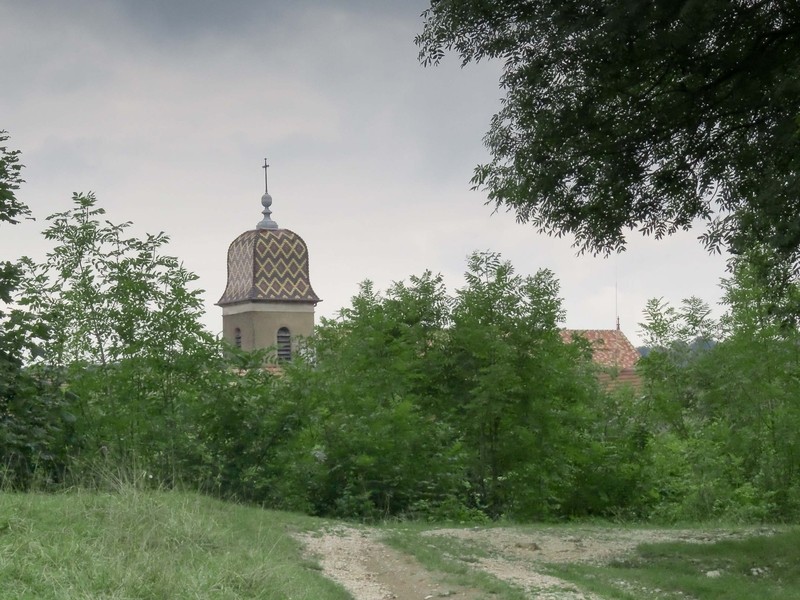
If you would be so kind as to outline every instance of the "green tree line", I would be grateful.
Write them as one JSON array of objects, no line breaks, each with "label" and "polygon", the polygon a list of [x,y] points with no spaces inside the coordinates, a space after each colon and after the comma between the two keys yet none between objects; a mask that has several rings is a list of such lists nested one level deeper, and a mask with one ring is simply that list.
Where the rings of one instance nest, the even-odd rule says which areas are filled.
[{"label": "green tree line", "polygon": [[[151,486],[188,486],[220,497],[313,514],[372,520],[390,517],[469,520],[505,518],[525,521],[593,517],[632,519],[775,521],[800,517],[800,407],[800,348],[796,326],[764,291],[758,272],[758,250],[741,256],[725,285],[725,314],[715,322],[701,300],[689,299],[676,309],[654,299],[647,305],[642,331],[651,352],[640,362],[641,388],[612,391],[600,385],[588,342],[580,338],[565,343],[560,328],[565,318],[556,277],[546,269],[524,277],[494,252],[477,252],[468,257],[463,287],[450,294],[440,276],[428,271],[379,291],[367,280],[336,319],[323,319],[301,351],[277,373],[263,368],[270,351],[245,353],[224,345],[200,325],[202,307],[194,276],[165,251],[167,235],[129,236],[129,223],[113,224],[92,195],[74,195],[71,208],[47,218],[44,234],[53,247],[41,264],[28,259],[3,263],[0,346],[0,487],[6,489],[59,489],[74,485],[103,486],[110,477],[129,477]],[[21,182],[16,153],[2,148],[2,214],[7,226],[30,211],[14,195]],[[794,283],[783,292],[787,304],[795,303],[800,292]]]}]

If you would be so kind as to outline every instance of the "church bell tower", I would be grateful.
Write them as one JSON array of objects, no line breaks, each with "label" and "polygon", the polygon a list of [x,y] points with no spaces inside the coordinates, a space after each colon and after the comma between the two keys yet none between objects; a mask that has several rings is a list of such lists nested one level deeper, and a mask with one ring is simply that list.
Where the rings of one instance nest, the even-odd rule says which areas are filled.
[{"label": "church bell tower", "polygon": [[312,335],[314,324],[314,309],[319,299],[312,288],[309,273],[308,249],[302,238],[291,230],[281,228],[271,218],[272,197],[268,193],[267,171],[268,165],[265,158],[265,192],[261,200],[263,217],[254,230],[244,232],[230,244],[227,257],[227,285],[224,293],[217,303],[223,311],[223,338],[231,344],[245,350],[276,347],[278,359],[289,360],[296,349],[296,338]]}]

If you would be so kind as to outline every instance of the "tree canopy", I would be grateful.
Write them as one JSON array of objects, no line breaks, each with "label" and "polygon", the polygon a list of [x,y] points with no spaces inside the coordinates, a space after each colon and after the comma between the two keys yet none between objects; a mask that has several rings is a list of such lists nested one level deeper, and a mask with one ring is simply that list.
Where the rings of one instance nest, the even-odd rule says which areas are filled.
[{"label": "tree canopy", "polygon": [[[30,211],[28,207],[16,198],[16,191],[22,181],[20,174],[22,166],[19,162],[19,150],[10,150],[4,145],[0,145],[0,222],[18,223],[17,217],[30,215]],[[5,130],[0,130],[0,144],[6,142],[9,136]]]},{"label": "tree canopy", "polygon": [[[22,181],[20,174],[22,167],[19,163],[19,150],[9,150],[4,143],[9,139],[6,130],[0,130],[0,223],[4,222],[14,224],[18,222],[18,218],[30,215],[30,209],[16,197],[16,191]],[[17,281],[18,273],[14,266],[9,261],[0,261],[0,302],[9,302],[11,293]]]},{"label": "tree canopy", "polygon": [[768,248],[773,258],[769,265],[797,273],[800,257],[800,3],[777,0],[617,0],[609,3],[590,0],[433,0],[423,15],[424,29],[416,39],[423,65],[437,64],[449,50],[458,53],[463,63],[497,58],[504,63],[500,84],[506,94],[485,138],[492,159],[476,167],[472,183],[488,192],[489,203],[516,213],[517,219],[551,235],[574,234],[579,250],[603,254],[625,248],[625,232],[631,227],[658,238],[690,227],[698,217],[708,226],[701,239],[711,251],[726,248],[736,255],[755,245]]}]

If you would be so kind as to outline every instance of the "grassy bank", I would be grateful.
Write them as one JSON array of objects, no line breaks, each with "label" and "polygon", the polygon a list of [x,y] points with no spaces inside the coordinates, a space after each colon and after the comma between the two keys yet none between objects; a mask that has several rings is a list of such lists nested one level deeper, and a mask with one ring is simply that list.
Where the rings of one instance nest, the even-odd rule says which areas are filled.
[{"label": "grassy bank", "polygon": [[33,600],[93,598],[124,599],[301,599],[341,600],[350,597],[301,558],[299,545],[288,534],[294,530],[314,529],[320,522],[311,518],[233,505],[192,494],[128,491],[111,494],[77,492],[53,495],[0,493],[0,597]]}]

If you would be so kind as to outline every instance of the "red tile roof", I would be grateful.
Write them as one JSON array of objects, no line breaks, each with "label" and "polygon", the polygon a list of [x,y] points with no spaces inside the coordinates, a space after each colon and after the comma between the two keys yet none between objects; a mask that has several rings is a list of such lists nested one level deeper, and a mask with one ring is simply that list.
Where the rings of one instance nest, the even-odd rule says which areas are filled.
[{"label": "red tile roof", "polygon": [[593,353],[593,361],[598,365],[608,370],[608,372],[598,374],[599,381],[606,389],[611,390],[626,386],[636,389],[640,388],[642,381],[634,369],[641,355],[621,331],[616,330],[561,330],[561,337],[566,342],[570,342],[575,335],[585,338],[592,345]]},{"label": "red tile roof", "polygon": [[642,381],[639,375],[632,368],[622,369],[613,373],[598,373],[598,381],[609,391],[627,387],[637,390],[641,389],[642,385]]},{"label": "red tile roof", "polygon": [[581,336],[592,344],[594,362],[604,367],[620,369],[630,369],[634,368],[640,357],[639,353],[627,338],[621,330],[561,330],[562,339],[566,342],[570,342],[573,336]]}]

